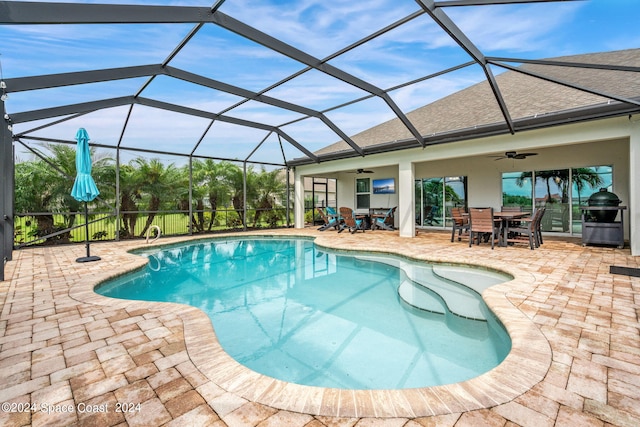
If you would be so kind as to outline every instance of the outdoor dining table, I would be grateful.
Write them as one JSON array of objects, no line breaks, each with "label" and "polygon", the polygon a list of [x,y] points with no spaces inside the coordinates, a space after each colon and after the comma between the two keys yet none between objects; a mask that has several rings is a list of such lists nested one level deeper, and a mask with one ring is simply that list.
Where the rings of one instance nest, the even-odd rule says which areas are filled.
[{"label": "outdoor dining table", "polygon": [[499,246],[507,246],[508,235],[509,231],[509,222],[531,216],[531,212],[517,211],[494,211],[494,219],[501,221],[501,231],[502,237],[499,241]]}]

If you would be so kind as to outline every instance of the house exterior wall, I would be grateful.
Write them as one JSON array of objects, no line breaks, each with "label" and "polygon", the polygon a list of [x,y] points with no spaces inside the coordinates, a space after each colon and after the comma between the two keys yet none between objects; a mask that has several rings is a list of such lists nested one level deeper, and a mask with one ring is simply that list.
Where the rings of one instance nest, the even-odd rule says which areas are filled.
[{"label": "house exterior wall", "polygon": [[466,175],[468,179],[468,206],[475,206],[500,207],[502,202],[501,178],[503,173],[553,169],[560,169],[604,165],[613,165],[613,190],[626,206],[629,202],[629,139],[620,138],[615,140],[592,142],[567,146],[544,148],[535,150],[538,155],[519,160],[503,159],[497,161],[487,155],[458,159],[431,161],[416,163],[416,178],[429,178],[433,177]]},{"label": "house exterior wall", "polygon": [[[353,207],[355,203],[355,174],[349,174],[344,171],[365,168],[375,172],[366,176],[371,178],[396,177],[396,193],[390,201],[390,207],[398,203],[396,222],[402,236],[411,237],[415,234],[415,224],[408,220],[398,224],[398,218],[413,218],[415,206],[411,198],[399,196],[403,192],[414,192],[413,180],[417,178],[464,175],[468,177],[468,205],[500,207],[502,199],[501,176],[503,172],[524,171],[603,165],[613,165],[613,190],[628,208],[625,212],[625,236],[630,239],[633,255],[640,255],[639,219],[640,201],[637,184],[640,178],[640,139],[640,125],[637,117],[626,116],[555,127],[471,140],[460,141],[400,151],[297,167],[296,173],[312,176],[316,174],[338,178],[338,204]],[[506,151],[533,151],[539,154],[523,160],[506,159],[498,161],[488,155],[500,155]],[[412,164],[413,176],[409,179],[406,164]],[[399,174],[402,169],[404,177],[400,186]],[[380,200],[372,199],[372,208]]]},{"label": "house exterior wall", "polygon": [[[369,178],[371,182],[375,179],[391,178],[395,179],[396,187],[396,192],[393,194],[371,194],[370,203],[370,207],[375,208],[390,208],[398,205],[398,169],[396,165],[376,168],[374,173],[367,174],[341,173],[337,174],[338,196],[338,206],[343,206],[355,208],[356,204],[356,196],[355,187],[356,179],[363,178]],[[368,210],[361,210],[357,213],[368,213]]]},{"label": "house exterior wall", "polygon": [[629,223],[630,233],[629,238],[633,255],[640,255],[640,117],[637,116],[630,119],[630,131],[629,170]]}]

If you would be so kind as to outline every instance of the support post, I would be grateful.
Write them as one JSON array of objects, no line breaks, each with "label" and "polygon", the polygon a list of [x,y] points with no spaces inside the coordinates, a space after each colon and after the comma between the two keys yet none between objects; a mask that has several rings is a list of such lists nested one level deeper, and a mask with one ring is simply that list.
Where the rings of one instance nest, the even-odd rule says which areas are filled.
[{"label": "support post", "polygon": [[629,165],[629,222],[629,240],[632,256],[640,256],[640,115],[630,116]]},{"label": "support post", "polygon": [[194,227],[193,220],[194,216],[193,207],[193,157],[190,153],[189,158],[189,193],[188,197],[189,209],[188,213],[189,217],[189,235],[193,235],[193,225]]},{"label": "support post", "polygon": [[415,175],[414,164],[408,160],[403,160],[398,164],[399,188],[398,211],[399,225],[399,235],[402,237],[415,237],[415,200],[414,179]]},{"label": "support post", "polygon": [[4,99],[0,103],[0,111],[3,117],[0,133],[0,242],[0,281],[5,280],[4,275],[4,268],[5,262],[10,261],[12,257],[14,234],[14,187],[15,183],[14,178],[14,155],[11,122],[6,112]]},{"label": "support post", "polygon": [[116,149],[116,158],[115,183],[116,187],[115,196],[115,217],[116,215],[115,221],[116,227],[115,238],[116,242],[120,240],[120,234],[122,230],[121,209],[120,179],[120,149],[119,145]]},{"label": "support post", "polygon": [[295,228],[300,229],[304,228],[305,224],[304,223],[304,177],[297,172],[294,166],[294,224]]},{"label": "support post", "polygon": [[289,228],[291,227],[290,220],[291,194],[290,189],[290,170],[291,170],[289,166],[286,166],[285,170],[286,172],[286,212],[285,210],[286,218],[286,227]]},{"label": "support post", "polygon": [[246,159],[243,163],[243,212],[242,210],[243,218],[243,231],[247,232],[247,163]]}]

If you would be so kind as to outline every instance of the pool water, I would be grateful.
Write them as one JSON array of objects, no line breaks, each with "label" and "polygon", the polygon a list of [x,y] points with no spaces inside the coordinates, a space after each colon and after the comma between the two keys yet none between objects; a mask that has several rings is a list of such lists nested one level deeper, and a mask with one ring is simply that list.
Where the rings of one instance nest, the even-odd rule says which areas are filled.
[{"label": "pool water", "polygon": [[483,303],[478,292],[490,285],[508,280],[507,276],[459,267],[434,266],[389,256],[328,251],[317,247],[310,240],[257,239],[253,240],[213,240],[144,252],[150,258],[146,269],[131,273],[100,285],[95,292],[110,297],[137,300],[177,302],[197,307],[210,317],[220,344],[238,362],[260,373],[285,381],[308,385],[349,389],[395,389],[421,387],[458,382],[475,377],[497,366],[509,353],[511,342],[505,330]]}]

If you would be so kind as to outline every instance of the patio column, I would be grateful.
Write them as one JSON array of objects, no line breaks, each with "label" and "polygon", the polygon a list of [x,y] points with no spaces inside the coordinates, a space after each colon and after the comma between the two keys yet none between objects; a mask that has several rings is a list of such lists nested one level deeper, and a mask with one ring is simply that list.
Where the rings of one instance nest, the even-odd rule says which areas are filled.
[{"label": "patio column", "polygon": [[398,164],[398,174],[399,178],[398,187],[398,207],[397,211],[399,226],[399,233],[401,237],[415,237],[415,192],[414,188],[415,174],[415,170],[414,163],[409,161],[403,160]]},{"label": "patio column", "polygon": [[7,119],[4,100],[0,101],[0,109],[3,116],[4,117],[0,131],[0,239],[0,281],[4,281],[4,262],[12,259],[14,228],[13,216],[14,206],[14,162],[11,123],[10,119]]},{"label": "patio column", "polygon": [[629,215],[629,237],[631,252],[632,256],[640,256],[640,116],[637,115],[630,118],[629,167],[629,205],[628,209]]},{"label": "patio column", "polygon": [[294,168],[294,226],[299,229],[304,228],[304,177],[298,173],[295,167]]}]

